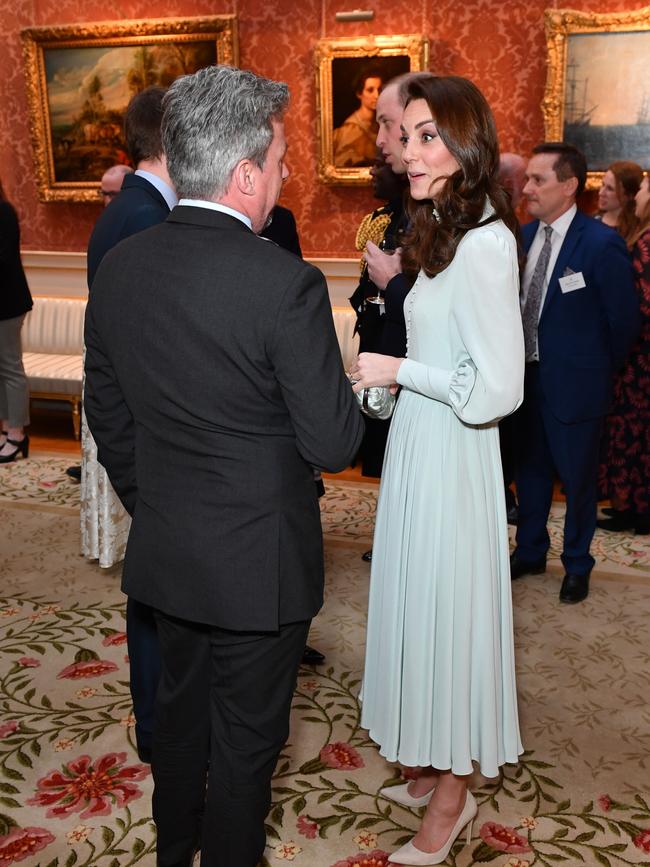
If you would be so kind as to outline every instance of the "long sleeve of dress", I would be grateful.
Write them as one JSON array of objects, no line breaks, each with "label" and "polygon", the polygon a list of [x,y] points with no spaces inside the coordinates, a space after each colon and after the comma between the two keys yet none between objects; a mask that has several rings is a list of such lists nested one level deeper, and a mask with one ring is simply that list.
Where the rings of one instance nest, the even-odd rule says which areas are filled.
[{"label": "long sleeve of dress", "polygon": [[504,231],[488,227],[468,233],[460,244],[455,257],[455,280],[454,297],[450,317],[450,327],[456,327],[465,351],[453,370],[434,367],[407,358],[400,366],[397,379],[402,386],[449,405],[462,421],[469,424],[486,424],[509,414],[519,406],[523,397],[524,359],[524,342],[518,294],[519,290],[516,243],[513,237]]}]

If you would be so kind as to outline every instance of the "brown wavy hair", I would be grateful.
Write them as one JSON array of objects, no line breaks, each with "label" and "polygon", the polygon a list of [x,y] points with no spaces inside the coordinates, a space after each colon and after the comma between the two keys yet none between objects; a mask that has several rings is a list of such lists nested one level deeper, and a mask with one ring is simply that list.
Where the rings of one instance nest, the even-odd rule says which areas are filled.
[{"label": "brown wavy hair", "polygon": [[[518,237],[519,227],[508,196],[499,183],[499,149],[495,123],[490,107],[479,89],[470,80],[456,76],[429,76],[405,82],[402,93],[406,105],[413,100],[424,99],[430,108],[438,134],[459,165],[459,169],[449,176],[441,189],[436,195],[435,206],[440,218],[438,223],[432,216],[432,200],[417,201],[408,196],[405,205],[411,224],[403,243],[402,260],[404,271],[415,275],[422,268],[429,278],[445,270],[454,258],[458,245],[465,234],[480,225],[499,219]],[[492,203],[496,214],[483,221],[483,212],[487,201]]]},{"label": "brown wavy hair", "polygon": [[607,171],[611,171],[614,176],[616,192],[621,208],[621,212],[616,228],[619,233],[624,239],[627,245],[631,249],[635,238],[639,221],[635,213],[635,196],[641,184],[643,177],[643,169],[637,163],[623,160],[614,162],[608,166]]}]

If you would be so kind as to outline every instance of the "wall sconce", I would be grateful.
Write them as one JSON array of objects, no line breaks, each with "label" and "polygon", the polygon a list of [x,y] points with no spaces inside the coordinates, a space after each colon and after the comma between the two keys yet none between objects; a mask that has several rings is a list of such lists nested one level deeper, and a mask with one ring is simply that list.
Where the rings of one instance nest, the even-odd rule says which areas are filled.
[{"label": "wall sconce", "polygon": [[374,10],[366,10],[354,9],[356,10],[341,12],[336,12],[335,17],[337,22],[366,21],[374,20]]}]

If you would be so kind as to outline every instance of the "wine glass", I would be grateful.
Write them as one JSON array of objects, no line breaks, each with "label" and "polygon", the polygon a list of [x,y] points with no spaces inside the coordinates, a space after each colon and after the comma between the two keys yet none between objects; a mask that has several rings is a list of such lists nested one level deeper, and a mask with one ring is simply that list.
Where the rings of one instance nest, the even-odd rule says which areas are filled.
[{"label": "wine glass", "polygon": [[[392,234],[386,233],[378,245],[379,249],[389,255],[393,255],[397,248],[396,237]],[[365,301],[372,304],[383,305],[385,302],[385,289],[378,289],[378,294],[376,295],[367,297]]]}]

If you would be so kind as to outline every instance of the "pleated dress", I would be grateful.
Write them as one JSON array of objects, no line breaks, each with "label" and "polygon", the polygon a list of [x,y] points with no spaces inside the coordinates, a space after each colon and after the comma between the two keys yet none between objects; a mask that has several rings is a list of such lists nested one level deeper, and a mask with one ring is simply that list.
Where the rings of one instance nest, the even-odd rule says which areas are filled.
[{"label": "pleated dress", "polygon": [[402,387],[392,421],[378,501],[373,550],[361,722],[388,761],[453,770],[455,774],[470,774],[476,761],[486,777],[496,776],[502,763],[515,762],[522,751],[517,712],[507,520],[499,446],[498,419],[516,409],[523,397],[524,345],[519,302],[517,251],[514,237],[500,220],[467,232],[449,266],[432,280],[421,273],[404,303],[409,347],[397,379]]}]

